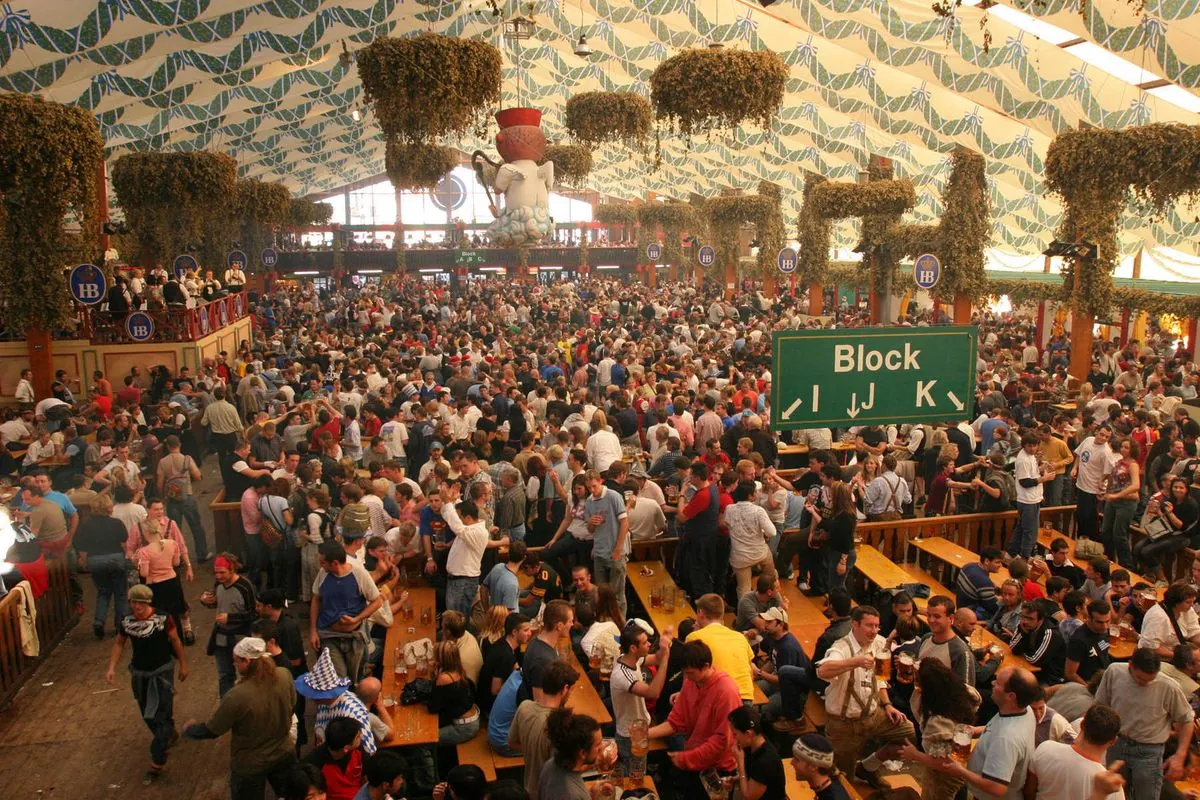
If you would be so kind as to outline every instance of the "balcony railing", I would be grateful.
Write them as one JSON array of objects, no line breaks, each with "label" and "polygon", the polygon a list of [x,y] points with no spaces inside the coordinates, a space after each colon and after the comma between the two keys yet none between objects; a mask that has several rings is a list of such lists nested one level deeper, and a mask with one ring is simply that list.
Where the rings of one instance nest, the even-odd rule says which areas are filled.
[{"label": "balcony railing", "polygon": [[[203,303],[194,308],[171,306],[164,310],[129,312],[109,312],[86,307],[81,310],[82,322],[78,338],[87,338],[94,344],[132,344],[189,342],[201,339],[249,315],[249,305],[245,291],[217,298],[208,303]],[[153,331],[146,338],[135,338],[129,331],[129,316],[134,313],[146,314],[153,323]]]}]

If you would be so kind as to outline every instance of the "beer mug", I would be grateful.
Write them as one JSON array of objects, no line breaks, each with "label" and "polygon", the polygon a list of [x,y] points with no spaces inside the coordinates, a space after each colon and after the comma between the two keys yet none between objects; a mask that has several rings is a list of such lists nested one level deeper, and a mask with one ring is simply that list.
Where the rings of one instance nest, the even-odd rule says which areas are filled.
[{"label": "beer mug", "polygon": [[965,766],[970,758],[971,750],[972,734],[970,726],[964,725],[960,725],[956,727],[953,737],[953,744],[952,757],[959,763]]},{"label": "beer mug", "polygon": [[880,651],[875,653],[875,673],[876,677],[885,681],[889,681],[891,676],[891,656],[889,652],[885,651]]},{"label": "beer mug", "polygon": [[911,684],[915,681],[916,667],[916,661],[913,655],[908,652],[902,652],[897,658],[897,679],[900,684]]}]

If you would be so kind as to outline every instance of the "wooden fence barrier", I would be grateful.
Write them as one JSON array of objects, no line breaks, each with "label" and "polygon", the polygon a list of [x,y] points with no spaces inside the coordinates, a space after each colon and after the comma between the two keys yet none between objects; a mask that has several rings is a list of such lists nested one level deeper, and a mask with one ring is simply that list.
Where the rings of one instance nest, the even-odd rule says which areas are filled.
[{"label": "wooden fence barrier", "polygon": [[67,565],[61,558],[46,561],[49,574],[49,588],[36,602],[37,615],[36,624],[40,647],[39,656],[28,657],[22,652],[20,615],[17,592],[10,591],[0,602],[0,708],[7,707],[17,692],[43,659],[53,650],[79,618],[71,601]]}]

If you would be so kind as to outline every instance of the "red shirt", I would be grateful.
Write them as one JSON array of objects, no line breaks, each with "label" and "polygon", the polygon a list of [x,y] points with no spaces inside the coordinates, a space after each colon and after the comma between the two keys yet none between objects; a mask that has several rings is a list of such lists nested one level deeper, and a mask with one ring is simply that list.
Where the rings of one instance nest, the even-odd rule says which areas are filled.
[{"label": "red shirt", "polygon": [[360,425],[361,435],[364,440],[372,438],[378,435],[382,426],[382,420],[376,417],[369,421],[365,420],[360,420]]},{"label": "red shirt", "polygon": [[1045,598],[1046,594],[1044,588],[1038,583],[1027,578],[1023,587],[1023,597],[1024,601],[1029,602],[1039,599]]},{"label": "red shirt", "polygon": [[327,749],[322,746],[314,750],[309,757],[310,762],[320,767],[326,786],[326,800],[353,800],[363,786],[364,781],[362,772],[363,758],[361,749],[356,749],[339,762],[331,758]]}]

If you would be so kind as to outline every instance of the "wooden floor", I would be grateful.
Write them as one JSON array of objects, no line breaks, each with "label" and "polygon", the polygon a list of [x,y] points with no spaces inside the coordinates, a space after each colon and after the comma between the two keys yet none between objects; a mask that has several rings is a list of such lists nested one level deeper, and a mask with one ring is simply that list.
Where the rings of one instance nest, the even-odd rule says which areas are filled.
[{"label": "wooden floor", "polygon": [[[103,679],[113,641],[110,609],[107,637],[101,642],[93,638],[91,624],[95,594],[89,577],[82,575],[86,610],[81,620],[20,691],[9,708],[0,713],[0,768],[6,797],[14,800],[59,798],[81,800],[136,797],[140,800],[222,800],[227,797],[228,738],[202,742],[180,741],[171,752],[167,770],[152,786],[142,786],[142,777],[149,762],[150,737],[128,686],[129,649],[119,666],[112,687]],[[200,638],[195,646],[186,648],[191,674],[185,684],[176,683],[175,718],[179,728],[188,718],[205,719],[217,702],[217,679],[213,659],[204,655],[204,637],[212,626],[212,612],[197,603],[199,593],[213,585],[210,565],[199,566],[194,584],[185,584]],[[207,504],[219,482],[215,458],[207,459],[203,490],[199,500],[211,544],[212,526]],[[190,533],[183,533],[191,547]]]}]

